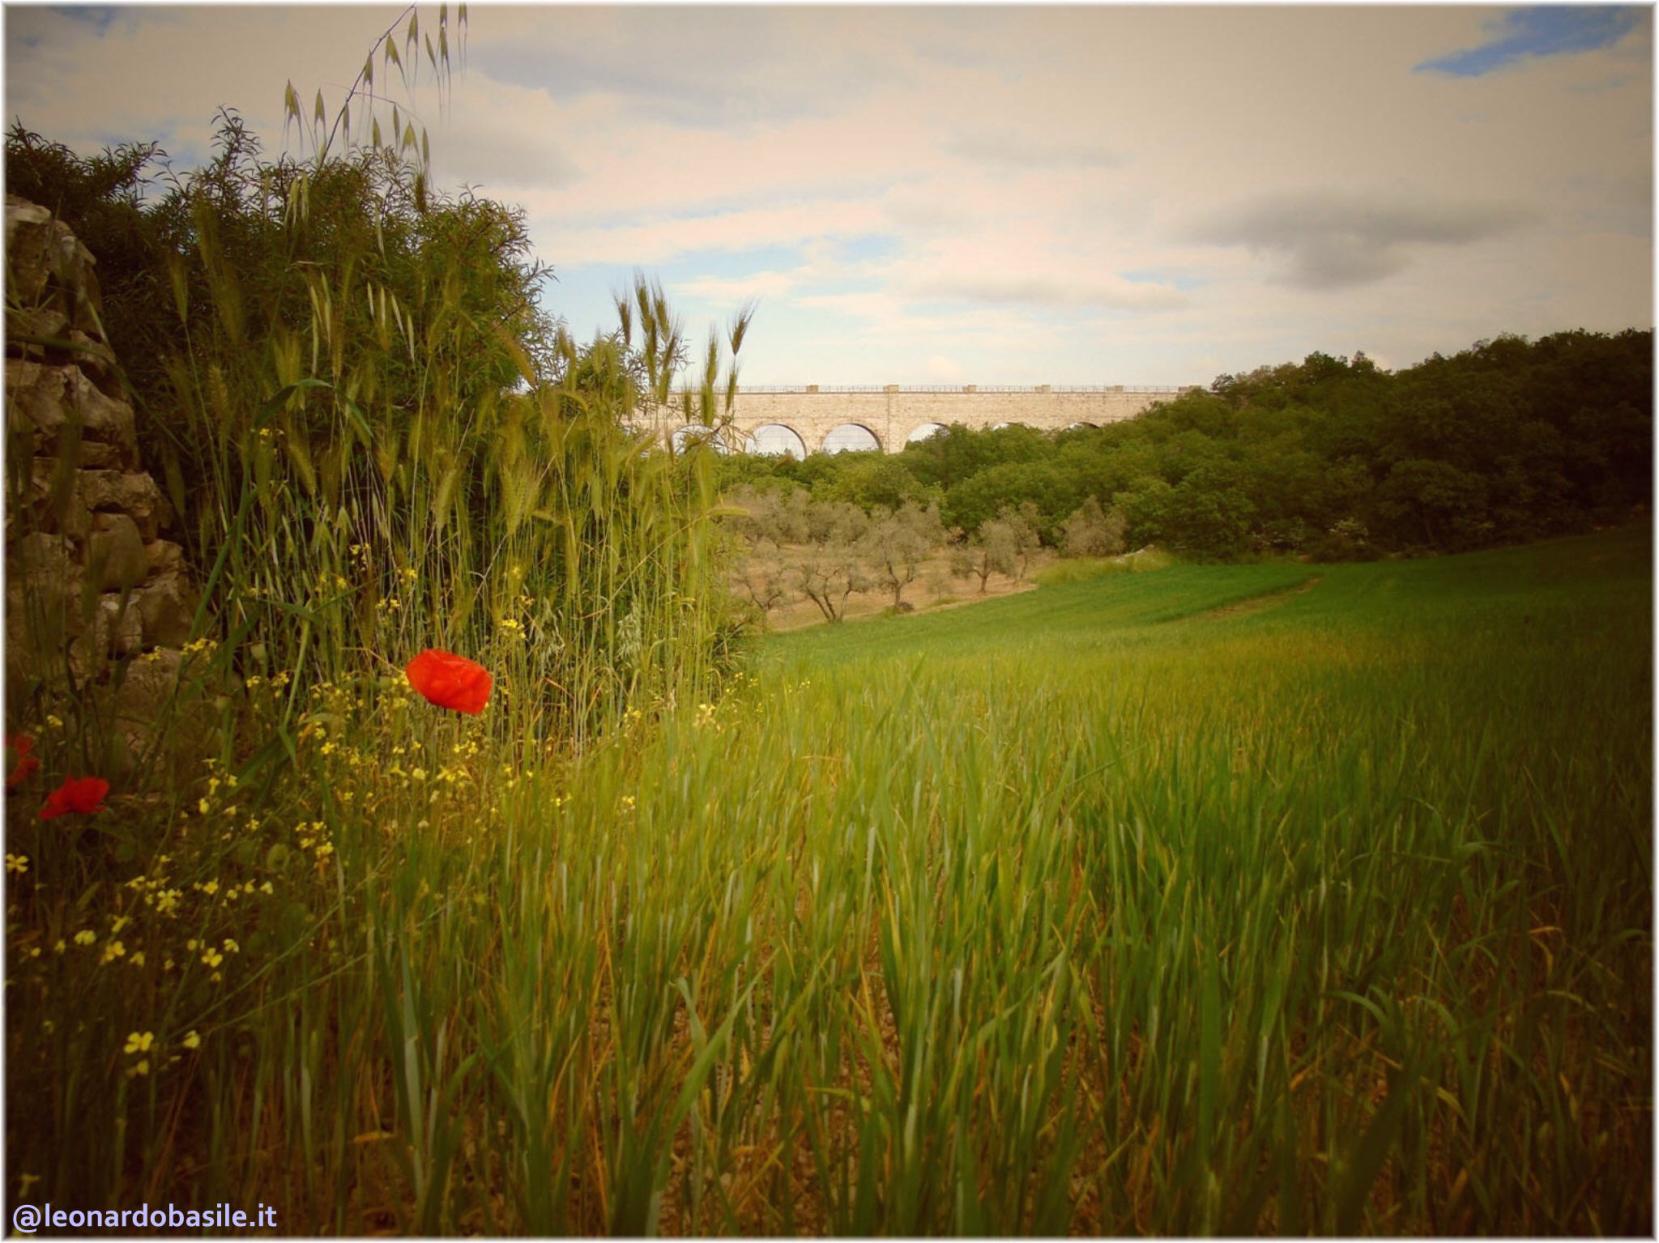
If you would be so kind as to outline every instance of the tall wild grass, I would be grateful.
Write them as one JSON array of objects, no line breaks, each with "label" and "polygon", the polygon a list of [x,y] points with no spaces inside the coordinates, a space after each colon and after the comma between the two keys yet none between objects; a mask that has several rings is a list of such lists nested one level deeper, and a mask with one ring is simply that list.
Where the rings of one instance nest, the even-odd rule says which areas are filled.
[{"label": "tall wild grass", "polygon": [[[629,720],[575,763],[503,764],[485,724],[442,721],[405,695],[372,732],[352,734],[344,691],[323,692],[303,717],[297,787],[309,805],[252,824],[227,774],[167,849],[204,849],[194,874],[153,856],[132,888],[42,869],[12,940],[25,965],[14,977],[14,1163],[62,1202],[119,1203],[142,1194],[274,1202],[292,1229],[524,1232],[1643,1232],[1651,1222],[1648,601],[1640,548],[1605,540],[1440,562],[1327,568],[1312,590],[1285,593],[1290,567],[1186,568],[1112,577],[947,613],[780,639],[725,698]],[[150,1073],[134,1075],[127,1028],[155,1034]],[[1253,580],[1273,606],[1242,611]],[[147,897],[182,892],[167,917]],[[115,936],[126,956],[96,967]]]}]

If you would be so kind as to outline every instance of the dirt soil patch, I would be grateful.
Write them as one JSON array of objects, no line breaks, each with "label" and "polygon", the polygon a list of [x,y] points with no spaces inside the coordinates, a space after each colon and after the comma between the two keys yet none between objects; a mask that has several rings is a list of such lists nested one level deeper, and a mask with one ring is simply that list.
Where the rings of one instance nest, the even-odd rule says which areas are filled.
[{"label": "dirt soil patch", "polygon": [[1293,597],[1310,591],[1322,581],[1322,575],[1316,575],[1298,584],[1207,611],[1199,616],[1206,619],[1240,617],[1262,612],[1282,604]]}]

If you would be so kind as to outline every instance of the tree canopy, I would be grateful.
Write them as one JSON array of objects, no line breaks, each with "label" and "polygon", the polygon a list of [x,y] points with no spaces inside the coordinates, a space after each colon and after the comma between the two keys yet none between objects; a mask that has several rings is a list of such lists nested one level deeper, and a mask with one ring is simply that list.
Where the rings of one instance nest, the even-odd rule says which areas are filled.
[{"label": "tree canopy", "polygon": [[968,537],[1009,509],[1027,505],[1044,543],[1062,548],[1071,532],[1103,521],[1132,548],[1154,542],[1197,558],[1223,559],[1277,552],[1336,558],[1395,553],[1445,552],[1534,539],[1622,521],[1652,502],[1652,332],[1632,330],[1612,335],[1573,331],[1531,341],[1507,335],[1391,374],[1360,353],[1349,359],[1314,353],[1303,361],[1227,376],[1119,424],[1048,434],[1017,426],[979,432],[957,425],[891,456],[855,454],[729,459],[722,467],[726,481],[756,488],[802,487],[816,498],[852,502],[867,510],[936,502],[944,523]]}]

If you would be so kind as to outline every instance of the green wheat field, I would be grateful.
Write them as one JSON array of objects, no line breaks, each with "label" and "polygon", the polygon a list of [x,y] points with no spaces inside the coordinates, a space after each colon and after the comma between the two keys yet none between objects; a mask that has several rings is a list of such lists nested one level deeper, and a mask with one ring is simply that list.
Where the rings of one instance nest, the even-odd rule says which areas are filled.
[{"label": "green wheat field", "polygon": [[[135,991],[125,960],[93,972],[53,946],[94,903],[68,886],[38,888],[14,924],[11,1003],[44,1031],[12,1046],[12,1169],[85,1206],[149,1198],[278,1205],[283,1232],[690,1233],[1648,1233],[1651,1229],[1651,539],[1633,528],[1497,552],[1358,565],[1181,566],[1087,578],[952,611],[806,630],[752,645],[728,694],[630,720],[577,760],[505,774],[482,797],[455,775],[480,745],[465,723],[399,708],[368,743],[312,711],[304,755],[339,763],[281,860],[224,846],[221,879],[247,896],[162,929],[152,902],[132,905],[123,954],[193,955],[239,928],[219,991]],[[305,906],[252,884],[290,853],[322,891]],[[153,1032],[157,1074],[121,1074],[128,1025]],[[238,790],[214,780],[201,819],[235,821]],[[151,891],[218,889],[205,873]],[[338,814],[377,799],[375,816]]]}]

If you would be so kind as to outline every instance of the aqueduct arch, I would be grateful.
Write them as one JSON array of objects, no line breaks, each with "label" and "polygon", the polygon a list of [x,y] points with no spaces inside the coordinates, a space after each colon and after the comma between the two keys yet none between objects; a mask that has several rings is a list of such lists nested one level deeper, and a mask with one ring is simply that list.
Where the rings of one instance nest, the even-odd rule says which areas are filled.
[{"label": "aqueduct arch", "polygon": [[805,442],[798,432],[785,424],[767,423],[756,426],[745,441],[746,451],[767,455],[788,455],[800,461],[807,456],[808,450]]},{"label": "aqueduct arch", "polygon": [[[943,386],[797,386],[740,387],[733,406],[734,443],[752,451],[802,455],[815,451],[844,451],[862,446],[896,452],[952,423],[980,429],[1015,423],[1042,430],[1061,430],[1081,425],[1100,426],[1134,417],[1156,402],[1173,399],[1192,386],[1138,387],[1112,386],[1071,387]],[[647,416],[640,421],[665,439],[674,437],[682,444],[695,434],[680,425],[678,394],[654,425]],[[860,429],[874,444],[865,441],[848,427]],[[840,431],[833,446],[827,443]]]},{"label": "aqueduct arch", "polygon": [[826,432],[820,445],[820,452],[835,453],[853,451],[879,451],[882,447],[881,437],[863,422],[849,421],[837,425]]}]

